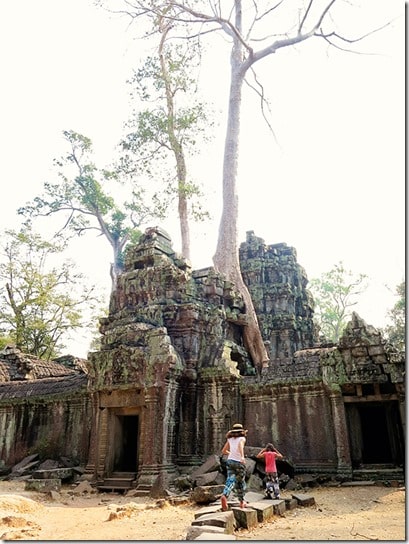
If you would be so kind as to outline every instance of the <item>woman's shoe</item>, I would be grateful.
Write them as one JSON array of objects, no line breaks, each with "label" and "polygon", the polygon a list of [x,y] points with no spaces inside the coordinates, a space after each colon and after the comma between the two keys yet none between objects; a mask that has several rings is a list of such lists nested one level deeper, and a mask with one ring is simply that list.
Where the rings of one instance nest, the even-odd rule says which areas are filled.
[{"label": "woman's shoe", "polygon": [[248,505],[249,504],[245,501],[243,500],[241,501],[240,502],[240,508],[246,508]]},{"label": "woman's shoe", "polygon": [[227,497],[224,495],[222,495],[221,498],[222,511],[227,511],[228,509]]}]

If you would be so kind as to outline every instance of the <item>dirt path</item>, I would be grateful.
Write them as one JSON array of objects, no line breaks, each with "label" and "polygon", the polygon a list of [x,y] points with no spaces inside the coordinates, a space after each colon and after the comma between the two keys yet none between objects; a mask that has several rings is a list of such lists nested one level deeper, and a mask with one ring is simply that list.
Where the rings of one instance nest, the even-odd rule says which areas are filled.
[{"label": "dirt path", "polygon": [[[56,500],[39,493],[25,491],[23,482],[4,482],[0,483],[0,539],[5,540],[132,540],[183,540],[199,506],[192,504],[173,506],[166,501],[157,501],[152,499],[125,497],[115,494],[97,494],[73,496],[68,488],[63,490]],[[370,487],[317,488],[309,491],[315,498],[315,506],[287,511],[283,517],[274,517],[272,521],[251,531],[239,530],[235,535],[238,540],[386,540],[405,540],[405,489],[370,486]],[[282,496],[291,496],[287,491]]]}]

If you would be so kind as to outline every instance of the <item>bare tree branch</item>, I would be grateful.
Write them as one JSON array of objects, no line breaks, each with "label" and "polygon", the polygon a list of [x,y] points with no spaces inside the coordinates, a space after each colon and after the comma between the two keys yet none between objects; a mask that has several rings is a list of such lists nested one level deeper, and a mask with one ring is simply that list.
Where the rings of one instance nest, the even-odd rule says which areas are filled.
[{"label": "bare tree branch", "polygon": [[251,67],[251,71],[258,88],[253,85],[246,79],[245,80],[246,85],[252,89],[260,98],[260,106],[263,117],[277,144],[279,146],[278,140],[275,133],[273,128],[266,114],[265,109],[266,108],[271,117],[271,112],[269,103],[266,98],[264,92],[264,87],[258,79],[255,70]]}]

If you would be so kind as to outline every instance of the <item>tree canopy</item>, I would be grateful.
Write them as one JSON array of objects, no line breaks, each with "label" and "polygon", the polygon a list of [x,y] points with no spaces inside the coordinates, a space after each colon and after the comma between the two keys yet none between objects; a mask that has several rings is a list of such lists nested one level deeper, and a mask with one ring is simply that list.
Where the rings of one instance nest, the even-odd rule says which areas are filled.
[{"label": "tree canopy", "polygon": [[405,352],[406,340],[406,282],[402,281],[396,288],[396,302],[392,309],[388,312],[388,316],[391,320],[391,324],[385,327],[385,331],[388,340],[400,350]]},{"label": "tree canopy", "polygon": [[10,230],[6,231],[0,266],[0,323],[2,339],[6,342],[12,340],[15,345],[24,352],[47,360],[60,354],[65,347],[66,336],[82,327],[89,327],[95,318],[95,312],[101,302],[95,291],[94,286],[89,287],[84,284],[84,276],[76,271],[73,262],[68,260],[55,262],[65,247],[65,242],[49,242],[27,229],[23,229],[19,232]]},{"label": "tree canopy", "polygon": [[190,43],[173,43],[168,38],[171,28],[170,22],[159,17],[154,24],[158,42],[155,54],[147,57],[143,65],[133,72],[133,77],[128,81],[132,86],[132,97],[135,88],[143,106],[138,103],[126,125],[127,133],[121,143],[127,168],[155,182],[159,181],[163,185],[164,203],[164,211],[169,206],[173,196],[176,195],[182,246],[181,251],[185,258],[190,259],[190,234],[189,217],[200,221],[209,215],[204,211],[200,202],[202,195],[200,188],[190,178],[188,171],[188,158],[199,151],[199,143],[206,141],[209,137],[212,124],[207,114],[205,105],[196,98],[195,91],[197,85],[194,75],[197,71],[199,60],[198,46],[196,42]]},{"label": "tree canopy", "polygon": [[151,195],[151,201],[148,205],[144,189],[134,183],[127,193],[127,197],[122,203],[111,195],[121,193],[121,186],[125,181],[127,174],[122,164],[114,165],[111,169],[97,168],[92,160],[92,143],[89,138],[69,129],[63,133],[69,146],[68,154],[55,162],[61,183],[44,183],[44,195],[33,198],[33,202],[27,204],[17,211],[29,220],[41,216],[47,217],[57,213],[62,214],[63,220],[59,232],[70,232],[79,236],[92,231],[96,234],[104,236],[112,248],[113,260],[111,267],[111,277],[114,286],[118,272],[122,270],[123,250],[128,242],[135,242],[141,234],[139,227],[150,218],[163,216],[160,197],[156,194]]},{"label": "tree canopy", "polygon": [[315,320],[323,340],[336,343],[340,339],[352,313],[352,309],[358,302],[357,298],[367,287],[366,283],[367,277],[365,274],[354,274],[345,268],[342,262],[339,262],[329,271],[325,273],[319,278],[315,278],[310,281],[310,289],[313,295],[315,303]]}]

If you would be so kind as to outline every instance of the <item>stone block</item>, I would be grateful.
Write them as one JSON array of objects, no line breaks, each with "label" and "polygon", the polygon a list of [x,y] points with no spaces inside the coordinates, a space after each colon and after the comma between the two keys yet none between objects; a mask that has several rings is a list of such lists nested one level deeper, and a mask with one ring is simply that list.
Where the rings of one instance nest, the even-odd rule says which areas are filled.
[{"label": "stone block", "polygon": [[263,488],[263,482],[259,475],[255,473],[253,473],[247,482],[247,488],[252,491],[257,492]]},{"label": "stone block", "polygon": [[68,480],[73,478],[73,472],[72,468],[56,468],[52,469],[47,469],[35,470],[32,475],[34,479],[53,479]]},{"label": "stone block", "polygon": [[206,514],[197,519],[194,520],[191,525],[193,526],[197,525],[200,526],[207,525],[219,527],[223,527],[226,533],[232,534],[236,526],[235,517],[232,511],[228,511],[226,512],[222,512],[210,514]]},{"label": "stone block", "polygon": [[202,508],[194,513],[194,518],[196,519],[204,515],[219,512],[221,508],[221,506],[220,502],[218,502]]},{"label": "stone block", "polygon": [[212,502],[218,499],[222,493],[225,485],[217,485],[215,486],[198,486],[194,488],[191,494],[191,499],[195,502],[199,504],[207,504]]},{"label": "stone block", "polygon": [[198,467],[192,472],[190,476],[193,482],[199,476],[211,472],[215,471],[219,471],[221,466],[220,457],[216,455],[210,455],[203,464]]},{"label": "stone block", "polygon": [[247,529],[251,529],[257,527],[258,523],[258,516],[257,511],[250,507],[246,508],[238,508],[234,507],[232,509],[236,522],[237,526],[243,528]]},{"label": "stone block", "polygon": [[[255,510],[257,514],[257,519],[259,523],[265,522],[273,517],[274,513],[273,509],[273,505],[269,502],[263,501],[253,502],[249,504],[249,507]],[[285,502],[284,504],[284,510],[285,508]]]},{"label": "stone block", "polygon": [[33,462],[38,462],[39,464],[38,458],[38,454],[33,454],[28,456],[27,456],[20,461],[19,463],[15,464],[12,468],[12,472],[19,472],[23,469],[28,466],[28,465],[33,466]]},{"label": "stone block", "polygon": [[236,538],[231,536],[232,535],[224,534],[204,533],[203,533],[194,539],[195,540],[211,541],[216,540],[226,540],[230,541],[232,540],[236,540]]},{"label": "stone block", "polygon": [[191,525],[187,530],[186,536],[186,540],[193,540],[203,533],[210,534],[208,533],[217,534],[226,534],[224,528],[215,526],[208,525],[200,526],[195,526]]},{"label": "stone block", "polygon": [[292,498],[296,499],[298,505],[305,507],[306,506],[311,506],[315,504],[315,500],[313,496],[312,495],[302,494],[294,494],[293,493]]},{"label": "stone block", "polygon": [[195,482],[197,486],[220,485],[224,485],[225,478],[224,477],[222,473],[217,471],[213,471],[213,472],[202,474],[197,476],[195,480]]},{"label": "stone block", "polygon": [[251,502],[257,502],[264,499],[264,493],[249,491],[247,492],[246,492],[244,497],[246,502],[250,503]]},{"label": "stone block", "polygon": [[292,498],[288,498],[284,499],[287,511],[288,510],[293,510],[293,509],[297,508],[298,503],[296,499]]},{"label": "stone block", "polygon": [[283,515],[285,512],[287,508],[285,500],[281,499],[274,499],[270,501],[271,504],[273,509],[273,513],[276,515]]},{"label": "stone block", "polygon": [[61,480],[57,479],[29,479],[31,480],[26,480],[25,485],[25,490],[36,491],[41,492],[60,491],[61,487]]},{"label": "stone block", "polygon": [[256,465],[256,461],[250,458],[245,458],[246,470],[246,479],[249,479],[250,477],[253,473],[255,469]]}]

